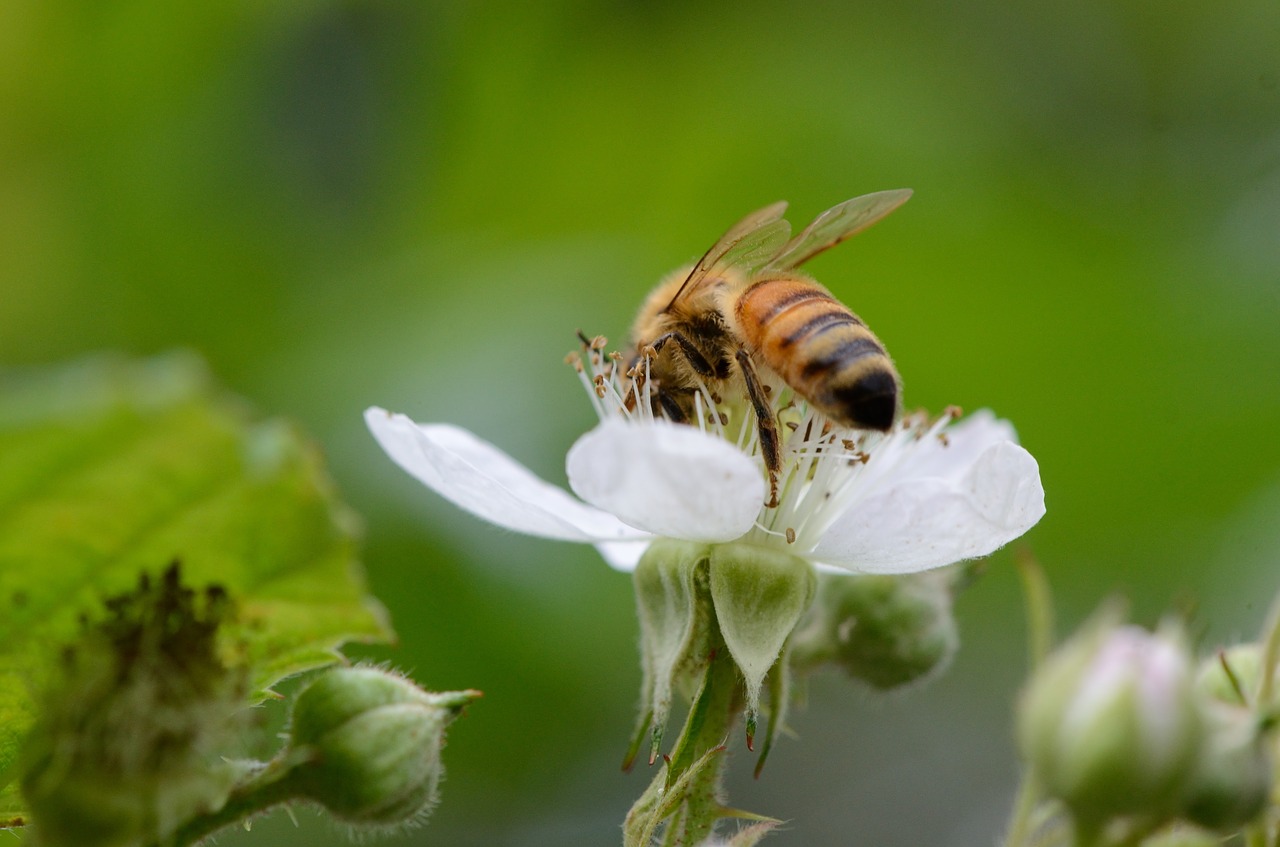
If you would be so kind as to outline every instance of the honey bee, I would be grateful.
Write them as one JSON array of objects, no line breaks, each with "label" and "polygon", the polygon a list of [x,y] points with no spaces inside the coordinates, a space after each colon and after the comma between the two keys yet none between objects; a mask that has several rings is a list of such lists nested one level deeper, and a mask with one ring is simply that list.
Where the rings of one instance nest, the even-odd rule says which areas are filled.
[{"label": "honey bee", "polygon": [[695,398],[702,384],[716,391],[744,390],[756,414],[760,449],[771,480],[771,507],[777,504],[777,478],[781,468],[781,444],[765,375],[775,374],[799,396],[840,427],[888,431],[899,411],[900,379],[884,347],[863,321],[816,281],[795,268],[882,219],[912,196],[908,189],[872,193],[848,200],[824,212],[792,239],[784,214],[786,203],[780,202],[751,213],[729,229],[691,268],[681,269],[663,280],[643,302],[632,328],[633,366],[648,358],[649,395],[654,411],[676,422],[687,422],[697,414]]}]

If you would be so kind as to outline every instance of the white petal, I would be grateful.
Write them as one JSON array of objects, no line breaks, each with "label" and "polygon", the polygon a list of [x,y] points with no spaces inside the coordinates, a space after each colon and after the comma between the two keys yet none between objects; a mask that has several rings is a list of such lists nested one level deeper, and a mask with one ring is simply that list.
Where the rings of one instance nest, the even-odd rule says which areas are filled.
[{"label": "white petal", "polygon": [[896,433],[873,454],[873,459],[859,480],[858,487],[865,490],[887,476],[886,482],[910,478],[959,476],[965,472],[987,448],[994,444],[1011,441],[1016,443],[1016,435],[1009,421],[998,419],[991,410],[983,409],[946,428],[946,440],[932,436],[919,439],[907,433]]},{"label": "white petal", "polygon": [[863,573],[911,573],[989,554],[1034,526],[1045,512],[1044,497],[1036,461],[1026,450],[1008,440],[989,444],[968,467],[947,476],[896,479],[860,502],[828,529],[811,554],[816,561]]},{"label": "white petal", "polygon": [[606,542],[596,543],[596,548],[608,565],[616,570],[624,572],[633,572],[650,544],[649,540],[639,541]]},{"label": "white petal", "polygon": [[381,446],[394,461],[420,481],[466,511],[499,526],[522,533],[556,539],[587,542],[632,540],[646,537],[608,514],[578,501],[564,491],[542,480],[497,448],[458,427],[445,424],[418,425],[405,416],[374,407],[365,411],[366,423]]},{"label": "white petal", "polygon": [[752,527],[765,499],[762,473],[750,458],[723,440],[692,427],[658,421],[651,424],[632,424],[612,418],[580,438],[567,455],[567,472],[571,488],[584,500],[619,517],[626,523],[664,537],[695,541],[720,542],[738,538]]}]

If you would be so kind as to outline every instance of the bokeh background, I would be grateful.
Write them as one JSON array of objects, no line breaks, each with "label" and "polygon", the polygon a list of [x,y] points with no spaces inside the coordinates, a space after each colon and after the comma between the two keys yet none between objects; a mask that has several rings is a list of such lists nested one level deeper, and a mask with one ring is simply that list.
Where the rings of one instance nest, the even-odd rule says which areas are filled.
[{"label": "bokeh background", "polygon": [[[266,413],[298,419],[322,444],[346,499],[366,518],[368,580],[393,615],[401,644],[367,654],[393,661],[433,688],[480,687],[487,694],[452,731],[443,801],[427,827],[388,842],[463,847],[618,844],[620,820],[648,777],[619,773],[639,684],[630,584],[584,547],[514,538],[461,514],[396,470],[364,431],[359,413],[371,404],[471,427],[553,481],[563,482],[563,452],[594,418],[563,357],[577,328],[621,338],[634,308],[659,275],[697,255],[745,211],[788,198],[796,224],[852,195],[909,185],[917,194],[903,210],[809,267],[873,326],[897,358],[910,407],[989,406],[1013,420],[1042,469],[1049,514],[1026,539],[1054,581],[1063,630],[1080,621],[1104,595],[1125,592],[1137,620],[1153,623],[1166,608],[1192,609],[1205,646],[1254,633],[1280,577],[1280,7],[1274,0],[1171,4],[1103,0],[1015,3],[542,2],[52,2],[0,4],[0,361],[10,366],[54,362],[105,348],[148,354],[179,346],[200,351],[219,378]],[[1010,553],[1002,551],[957,605],[964,644],[950,673],[925,687],[883,698],[839,678],[820,678],[758,783],[743,750],[734,754],[733,803],[792,821],[770,845],[965,845],[994,843],[1017,780],[1010,705],[1024,673],[1024,617]],[[303,811],[296,825],[280,813],[222,844],[345,844],[341,831]]]}]

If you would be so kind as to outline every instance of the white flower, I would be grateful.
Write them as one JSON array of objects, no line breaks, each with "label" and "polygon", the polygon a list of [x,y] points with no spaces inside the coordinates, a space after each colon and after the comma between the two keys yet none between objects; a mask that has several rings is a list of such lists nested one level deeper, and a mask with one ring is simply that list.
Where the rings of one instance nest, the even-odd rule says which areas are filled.
[{"label": "white flower", "polygon": [[766,507],[766,475],[758,453],[754,412],[724,402],[705,388],[697,396],[699,427],[654,419],[643,372],[627,375],[599,355],[599,343],[588,352],[589,376],[575,359],[602,422],[575,442],[567,457],[568,482],[581,501],[542,480],[491,444],[449,424],[421,424],[374,406],[364,413],[370,431],[393,460],[423,483],[467,511],[502,527],[538,537],[593,543],[614,568],[632,570],[650,541],[657,537],[716,543],[736,540],[784,550],[821,566],[860,573],[907,573],[921,571],[988,554],[1027,531],[1045,512],[1036,460],[1015,442],[1012,426],[984,410],[955,425],[953,410],[932,423],[919,414],[905,417],[889,434],[835,429],[777,380],[770,383],[775,412],[785,428],[778,506]]}]

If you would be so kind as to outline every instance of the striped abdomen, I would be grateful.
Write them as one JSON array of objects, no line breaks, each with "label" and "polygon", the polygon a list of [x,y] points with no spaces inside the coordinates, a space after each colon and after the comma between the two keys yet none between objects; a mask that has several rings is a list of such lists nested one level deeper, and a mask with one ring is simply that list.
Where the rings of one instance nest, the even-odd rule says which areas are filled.
[{"label": "striped abdomen", "polygon": [[891,427],[898,409],[899,380],[892,363],[878,339],[857,316],[811,279],[790,278],[767,278],[754,282],[739,295],[733,311],[744,340],[787,384],[839,425],[885,431]]}]

